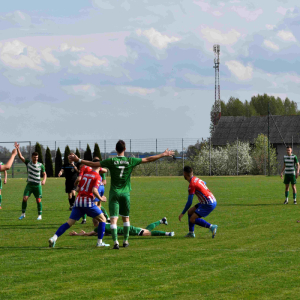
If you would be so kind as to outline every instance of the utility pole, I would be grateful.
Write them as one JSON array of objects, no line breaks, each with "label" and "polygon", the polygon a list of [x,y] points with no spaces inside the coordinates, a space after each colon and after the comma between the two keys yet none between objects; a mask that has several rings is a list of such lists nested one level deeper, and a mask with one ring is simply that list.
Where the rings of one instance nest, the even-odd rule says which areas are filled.
[{"label": "utility pole", "polygon": [[270,101],[268,104],[268,176],[270,176]]},{"label": "utility pole", "polygon": [[213,44],[213,49],[215,56],[214,61],[215,75],[215,100],[213,112],[213,120],[214,130],[219,120],[221,116],[221,108],[220,89],[220,77],[219,73],[220,57],[220,45],[216,44],[214,46]]}]

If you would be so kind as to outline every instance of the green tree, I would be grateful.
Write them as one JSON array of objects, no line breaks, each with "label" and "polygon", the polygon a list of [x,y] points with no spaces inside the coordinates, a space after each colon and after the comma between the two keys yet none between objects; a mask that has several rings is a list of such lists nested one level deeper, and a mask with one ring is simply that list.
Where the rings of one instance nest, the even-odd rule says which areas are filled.
[{"label": "green tree", "polygon": [[35,152],[37,152],[39,156],[38,161],[38,162],[43,163],[43,158],[41,145],[37,142],[35,146]]},{"label": "green tree", "polygon": [[102,161],[102,158],[100,150],[98,143],[95,143],[94,147],[93,158],[95,157],[99,157],[100,161]]},{"label": "green tree", "polygon": [[45,172],[46,170],[47,177],[53,177],[53,164],[52,159],[51,152],[49,148],[50,147],[47,147],[45,157]]},{"label": "green tree", "polygon": [[230,98],[226,106],[227,113],[228,112],[230,112],[230,115],[233,116],[245,116],[246,114],[245,106],[244,105],[238,98],[230,97]]},{"label": "green tree", "polygon": [[71,152],[69,147],[70,146],[66,145],[64,153],[64,164],[68,164],[69,163],[68,156],[69,156]]},{"label": "green tree", "polygon": [[80,153],[77,147],[76,149],[76,153],[75,151],[76,156],[80,158]]},{"label": "green tree", "polygon": [[87,160],[92,161],[92,154],[89,144],[87,144],[87,147],[85,152],[84,153],[84,160]]},{"label": "green tree", "polygon": [[55,162],[55,177],[58,177],[58,174],[62,168],[62,157],[61,152],[59,146],[56,153]]}]

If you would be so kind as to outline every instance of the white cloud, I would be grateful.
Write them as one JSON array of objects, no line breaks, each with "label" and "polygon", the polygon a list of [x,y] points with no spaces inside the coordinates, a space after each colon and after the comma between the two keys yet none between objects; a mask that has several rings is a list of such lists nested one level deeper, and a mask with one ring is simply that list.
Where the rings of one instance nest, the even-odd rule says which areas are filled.
[{"label": "white cloud", "polygon": [[85,67],[92,67],[107,66],[109,63],[107,59],[100,59],[91,54],[89,54],[84,56],[80,59],[75,61],[71,61],[71,64],[74,66],[81,65]]},{"label": "white cloud", "polygon": [[18,10],[7,14],[4,16],[0,16],[0,20],[5,21],[6,21],[12,24],[16,24],[23,27],[28,27],[31,23],[31,19],[29,15],[25,13]]},{"label": "white cloud", "polygon": [[280,7],[277,8],[276,12],[282,15],[286,15],[288,11],[289,12],[293,12],[294,10],[294,8],[285,8],[280,6]]},{"label": "white cloud", "polygon": [[248,64],[249,65],[245,67],[243,64],[237,61],[229,61],[225,62],[225,64],[232,73],[241,81],[248,80],[252,79],[253,73],[253,68]]},{"label": "white cloud", "polygon": [[125,87],[125,89],[126,89],[128,93],[133,94],[138,94],[143,96],[147,96],[146,95],[154,93],[156,91],[155,89],[151,89],[136,87]]},{"label": "white cloud", "polygon": [[292,32],[282,30],[278,32],[277,35],[279,37],[283,40],[286,41],[296,42],[296,38],[294,36]]},{"label": "white cloud", "polygon": [[223,15],[223,13],[219,11],[213,11],[212,14],[218,17]]},{"label": "white cloud", "polygon": [[72,52],[80,52],[85,50],[85,48],[83,47],[76,47],[72,46],[72,47],[67,44],[68,43],[64,43],[60,45],[60,49],[62,52],[70,50]]},{"label": "white cloud", "polygon": [[272,49],[273,50],[277,50],[275,51],[279,50],[279,46],[275,44],[269,40],[264,40],[263,44],[268,48]]},{"label": "white cloud", "polygon": [[41,50],[41,54],[43,58],[46,62],[51,63],[56,66],[59,66],[60,64],[59,60],[55,58],[53,54],[52,53],[51,54],[52,50],[51,48],[48,48]]},{"label": "white cloud", "polygon": [[274,30],[272,29],[276,28],[276,25],[266,24],[266,28],[269,30]]},{"label": "white cloud", "polygon": [[87,102],[93,101],[97,98],[96,97],[100,98],[99,91],[95,86],[94,86],[90,84],[86,84],[84,85],[76,85],[66,86],[61,89],[65,90],[68,94],[76,95],[81,97],[82,101]]},{"label": "white cloud", "polygon": [[162,49],[167,48],[168,46],[168,44],[176,42],[180,40],[180,38],[174,37],[170,37],[166,35],[164,35],[157,31],[153,28],[150,28],[152,29],[142,31],[141,29],[136,30],[137,35],[140,36],[142,35],[148,38],[150,44],[157,48]]},{"label": "white cloud", "polygon": [[231,10],[235,12],[241,17],[247,20],[248,21],[255,21],[263,12],[264,11],[260,8],[254,11],[251,11],[249,10],[245,7],[239,7],[233,6],[232,5]]},{"label": "white cloud", "polygon": [[203,26],[201,28],[201,32],[204,38],[211,43],[217,43],[225,45],[232,45],[236,43],[241,35],[239,32],[234,29],[231,29],[228,33],[224,33],[217,29]]},{"label": "white cloud", "polygon": [[201,7],[201,9],[202,11],[206,12],[210,10],[210,6],[209,4],[204,1],[206,0],[201,0],[203,1],[194,1],[194,3],[200,7]]}]

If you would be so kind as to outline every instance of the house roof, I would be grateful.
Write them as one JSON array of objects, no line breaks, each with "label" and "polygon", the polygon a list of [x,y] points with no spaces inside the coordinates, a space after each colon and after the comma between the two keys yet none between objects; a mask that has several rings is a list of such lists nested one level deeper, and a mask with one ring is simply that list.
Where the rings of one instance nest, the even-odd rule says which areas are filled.
[{"label": "house roof", "polygon": [[[268,135],[268,117],[266,116],[242,117],[244,116],[222,116],[220,119],[212,137],[212,144],[217,146],[235,142],[237,138],[242,141],[247,141],[254,144],[254,139],[260,134]],[[291,144],[293,139],[294,144],[300,143],[300,114],[295,116],[274,116],[270,116],[270,142],[273,144],[283,144],[281,137],[274,123],[274,120],[286,144]]]}]

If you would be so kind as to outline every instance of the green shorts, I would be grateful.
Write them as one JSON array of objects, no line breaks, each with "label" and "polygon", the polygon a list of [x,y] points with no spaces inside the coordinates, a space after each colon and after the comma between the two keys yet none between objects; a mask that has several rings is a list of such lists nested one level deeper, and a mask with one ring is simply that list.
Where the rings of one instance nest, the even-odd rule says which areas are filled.
[{"label": "green shorts", "polygon": [[32,193],[33,193],[36,199],[37,198],[42,198],[42,186],[40,185],[33,185],[30,183],[28,183],[25,188],[23,196],[28,196],[29,198]]},{"label": "green shorts", "polygon": [[2,179],[0,179],[0,190],[2,190]]},{"label": "green shorts", "polygon": [[130,225],[129,235],[132,236],[137,236],[141,233],[142,229],[137,227],[131,226]]},{"label": "green shorts", "polygon": [[284,184],[289,184],[291,183],[292,185],[296,184],[296,176],[292,174],[287,174],[285,175],[284,176]]},{"label": "green shorts", "polygon": [[130,193],[122,194],[109,193],[109,207],[110,217],[118,217],[120,214],[120,216],[129,217],[130,211]]}]

